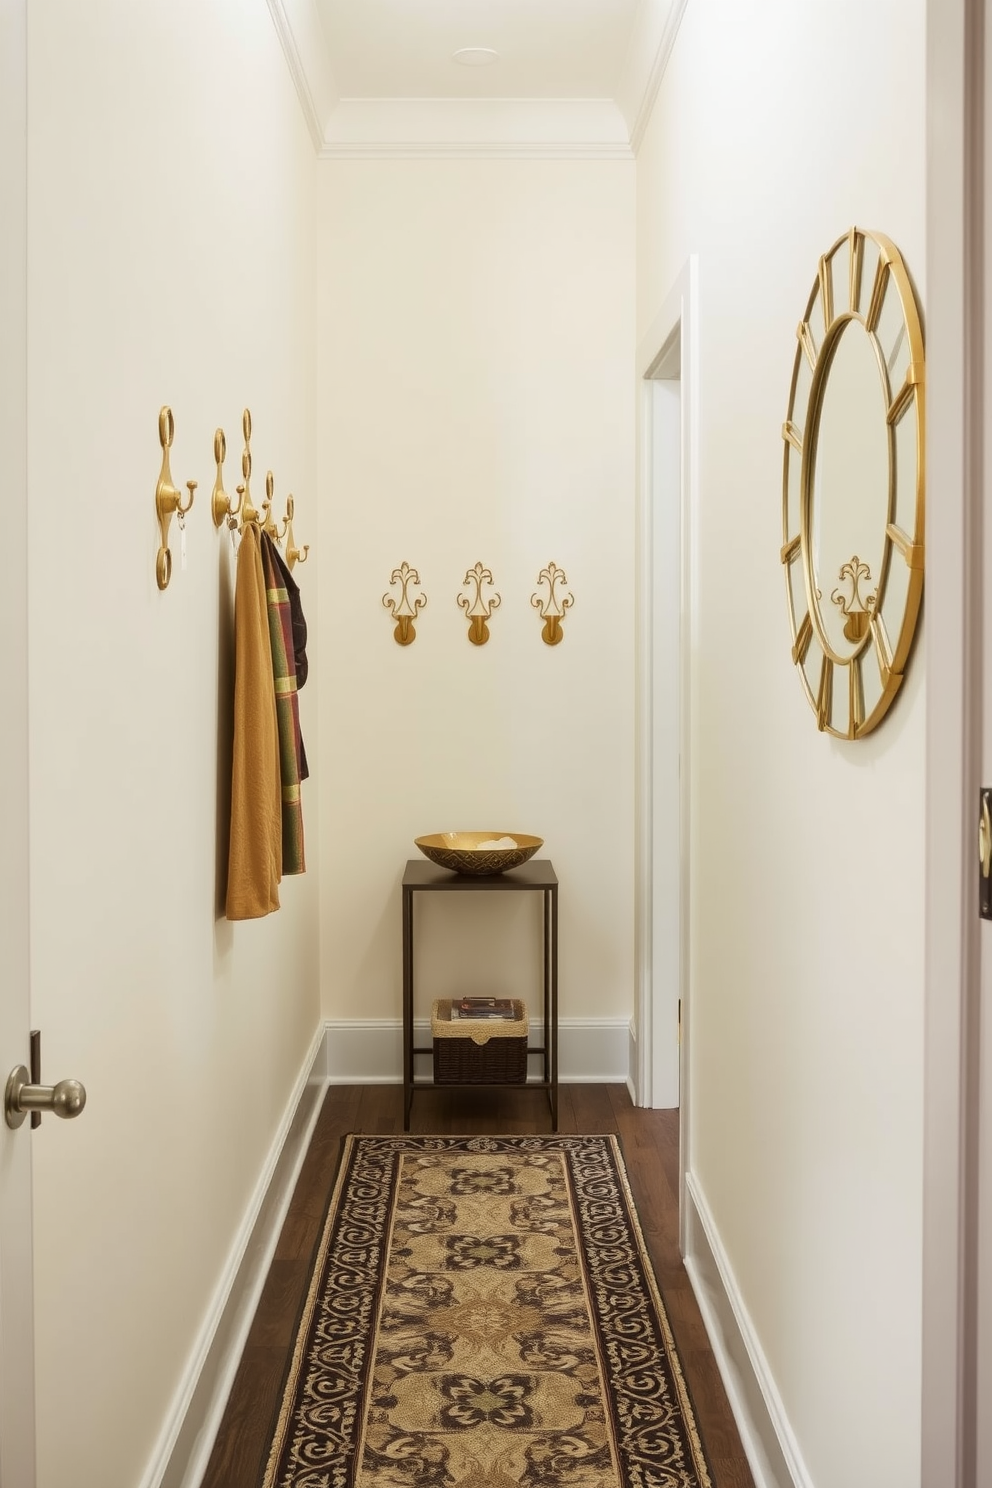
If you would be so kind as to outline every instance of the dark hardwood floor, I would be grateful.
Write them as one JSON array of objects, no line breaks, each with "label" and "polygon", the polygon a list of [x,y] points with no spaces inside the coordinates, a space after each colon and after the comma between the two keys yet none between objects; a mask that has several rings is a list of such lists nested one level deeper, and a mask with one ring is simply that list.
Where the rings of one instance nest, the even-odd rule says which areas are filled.
[{"label": "dark hardwood floor", "polygon": [[[329,1087],[327,1091],[201,1488],[257,1488],[265,1468],[286,1365],[328,1197],[338,1165],[342,1138],[349,1133],[402,1133],[402,1090],[401,1086]],[[635,1109],[625,1086],[563,1085],[560,1089],[559,1129],[563,1132],[618,1135],[645,1238],[674,1333],[716,1488],[755,1488],[678,1247],[678,1112]],[[412,1131],[444,1134],[541,1132],[550,1130],[546,1093],[518,1089],[473,1091],[424,1090],[413,1099]]]}]

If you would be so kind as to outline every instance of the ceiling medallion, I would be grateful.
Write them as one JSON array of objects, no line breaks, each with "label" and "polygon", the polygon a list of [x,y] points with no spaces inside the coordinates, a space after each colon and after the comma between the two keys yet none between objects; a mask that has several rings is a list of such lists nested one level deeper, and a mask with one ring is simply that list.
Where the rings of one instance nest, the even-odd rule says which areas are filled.
[{"label": "ceiling medallion", "polygon": [[490,65],[499,59],[499,53],[493,49],[484,47],[467,47],[454,52],[452,60],[461,65],[471,67],[482,67]]}]

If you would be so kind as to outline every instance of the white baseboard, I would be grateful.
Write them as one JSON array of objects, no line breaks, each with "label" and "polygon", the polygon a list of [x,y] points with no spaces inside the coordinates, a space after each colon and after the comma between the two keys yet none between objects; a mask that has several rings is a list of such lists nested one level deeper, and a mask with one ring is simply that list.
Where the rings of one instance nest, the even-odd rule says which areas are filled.
[{"label": "white baseboard", "polygon": [[323,1072],[324,1026],[317,1029],[239,1229],[149,1465],[140,1488],[197,1488],[202,1480],[302,1163],[308,1148],[326,1084]]},{"label": "white baseboard", "polygon": [[686,1252],[685,1263],[757,1488],[814,1488],[785,1411],[785,1408],[742,1297],[714,1221],[694,1173],[686,1173]]},{"label": "white baseboard", "polygon": [[[390,1084],[402,1082],[402,1021],[397,1019],[381,1020],[329,1019],[325,1026],[325,1074],[330,1084]],[[631,1083],[629,1019],[585,1019],[563,1019],[559,1021],[559,1078],[561,1083]],[[413,1040],[417,1046],[431,1046],[430,1020],[417,1020]],[[530,1043],[543,1043],[542,1026],[531,1022]],[[418,1059],[418,1075],[430,1076],[430,1055]],[[531,1073],[536,1076],[538,1060],[533,1059]]]}]

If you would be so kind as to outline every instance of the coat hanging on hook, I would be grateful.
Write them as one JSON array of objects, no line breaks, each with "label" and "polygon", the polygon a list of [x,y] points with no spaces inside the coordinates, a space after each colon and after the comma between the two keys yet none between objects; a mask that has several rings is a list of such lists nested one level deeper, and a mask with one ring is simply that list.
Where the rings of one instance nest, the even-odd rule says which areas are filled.
[{"label": "coat hanging on hook", "polygon": [[238,552],[235,591],[235,681],[230,846],[225,916],[231,920],[259,918],[280,908],[278,886],[282,873],[282,812],[280,755],[266,589],[257,524],[249,522],[243,524]]}]

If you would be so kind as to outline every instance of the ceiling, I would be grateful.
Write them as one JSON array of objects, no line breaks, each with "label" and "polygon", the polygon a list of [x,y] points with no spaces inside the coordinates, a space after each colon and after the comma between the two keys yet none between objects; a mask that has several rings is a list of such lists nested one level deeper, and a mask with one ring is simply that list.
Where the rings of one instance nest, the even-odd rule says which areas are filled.
[{"label": "ceiling", "polygon": [[[331,156],[471,155],[627,158],[636,150],[688,0],[268,0],[319,154]],[[470,48],[470,63],[462,66],[453,54]]]}]

